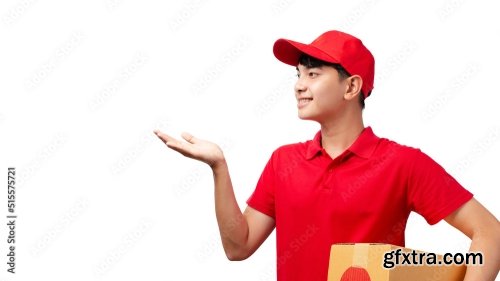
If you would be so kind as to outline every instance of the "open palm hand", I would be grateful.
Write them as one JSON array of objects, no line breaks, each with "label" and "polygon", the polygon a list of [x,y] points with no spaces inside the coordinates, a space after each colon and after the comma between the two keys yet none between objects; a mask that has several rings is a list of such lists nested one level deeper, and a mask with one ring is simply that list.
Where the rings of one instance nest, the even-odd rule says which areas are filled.
[{"label": "open palm hand", "polygon": [[204,140],[195,137],[188,133],[182,133],[181,136],[185,141],[178,140],[158,130],[155,130],[154,133],[170,148],[178,152],[187,157],[204,162],[205,163],[212,167],[221,162],[224,161],[224,156],[222,151],[218,145],[214,143]]}]

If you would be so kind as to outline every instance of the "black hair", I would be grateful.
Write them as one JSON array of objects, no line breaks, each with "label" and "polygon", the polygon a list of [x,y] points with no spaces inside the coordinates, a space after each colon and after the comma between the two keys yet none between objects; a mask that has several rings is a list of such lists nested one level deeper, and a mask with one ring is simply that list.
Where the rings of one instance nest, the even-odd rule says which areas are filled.
[{"label": "black hair", "polygon": [[[337,70],[338,74],[339,74],[339,78],[341,81],[346,79],[352,76],[344,67],[337,63],[332,63],[321,60],[318,59],[305,54],[302,54],[299,58],[299,64],[300,64],[308,68],[313,68],[317,67],[328,66],[332,67]],[[362,109],[364,109],[365,108],[364,97],[363,91],[361,90],[358,96],[359,96],[359,102]]]}]

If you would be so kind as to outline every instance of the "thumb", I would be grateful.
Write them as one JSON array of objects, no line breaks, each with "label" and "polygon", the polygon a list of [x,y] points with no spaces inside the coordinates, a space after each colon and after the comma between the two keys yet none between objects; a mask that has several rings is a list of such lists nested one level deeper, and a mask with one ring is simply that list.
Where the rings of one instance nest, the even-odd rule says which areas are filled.
[{"label": "thumb", "polygon": [[188,142],[192,144],[196,144],[194,143],[198,142],[198,139],[192,135],[186,132],[183,132],[181,135],[182,138]]}]

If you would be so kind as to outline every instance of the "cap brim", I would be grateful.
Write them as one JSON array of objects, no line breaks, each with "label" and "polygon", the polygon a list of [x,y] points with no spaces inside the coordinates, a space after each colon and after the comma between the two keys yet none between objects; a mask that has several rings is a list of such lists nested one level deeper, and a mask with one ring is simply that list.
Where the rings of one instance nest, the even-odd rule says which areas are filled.
[{"label": "cap brim", "polygon": [[337,59],[333,58],[317,48],[313,46],[290,40],[284,39],[278,39],[274,44],[273,48],[273,52],[276,58],[282,62],[293,66],[297,66],[299,62],[299,59],[302,54],[306,54],[312,57],[328,62],[335,63],[339,63]]}]

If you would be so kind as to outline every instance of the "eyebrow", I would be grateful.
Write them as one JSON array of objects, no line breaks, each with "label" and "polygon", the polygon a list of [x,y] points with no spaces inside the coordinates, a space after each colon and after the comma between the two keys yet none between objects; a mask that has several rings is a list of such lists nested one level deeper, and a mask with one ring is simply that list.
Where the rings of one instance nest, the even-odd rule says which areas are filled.
[{"label": "eyebrow", "polygon": [[[307,69],[322,69],[323,67],[324,66],[320,66],[310,67],[302,65]],[[299,69],[300,68],[296,67],[296,71],[299,71]]]}]

